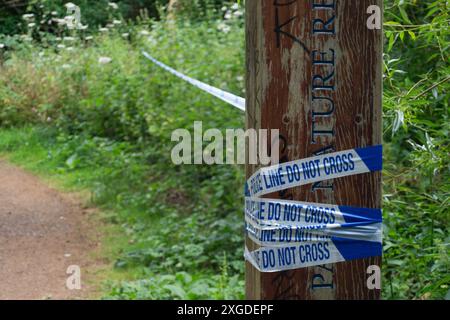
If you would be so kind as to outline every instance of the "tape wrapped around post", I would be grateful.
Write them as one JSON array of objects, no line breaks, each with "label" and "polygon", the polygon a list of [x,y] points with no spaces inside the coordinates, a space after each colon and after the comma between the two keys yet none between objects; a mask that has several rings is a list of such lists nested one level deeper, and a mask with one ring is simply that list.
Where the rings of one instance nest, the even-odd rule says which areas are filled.
[{"label": "tape wrapped around post", "polygon": [[382,256],[382,209],[363,208],[262,198],[262,196],[279,191],[316,182],[382,170],[382,145],[364,148],[354,149],[293,161],[260,169],[248,179],[245,188],[245,209],[246,231],[250,239],[261,248],[251,252],[246,248],[245,259],[261,272],[274,272],[378,256]]}]

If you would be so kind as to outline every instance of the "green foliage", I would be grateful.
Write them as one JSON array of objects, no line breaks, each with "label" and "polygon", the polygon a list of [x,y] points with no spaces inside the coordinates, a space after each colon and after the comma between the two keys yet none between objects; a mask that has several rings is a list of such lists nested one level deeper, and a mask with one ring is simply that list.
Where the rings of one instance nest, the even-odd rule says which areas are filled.
[{"label": "green foliage", "polygon": [[[6,34],[10,35],[21,34],[26,34],[28,31],[27,24],[22,17],[26,13],[31,13],[35,15],[35,21],[38,25],[40,30],[46,32],[54,32],[55,24],[50,22],[54,18],[62,18],[68,13],[65,4],[70,1],[64,0],[23,0],[0,3],[0,34]],[[167,7],[169,0],[119,0],[115,1],[103,0],[72,0],[69,2],[78,6],[81,12],[82,23],[89,26],[90,30],[98,29],[100,27],[104,27],[108,24],[112,14],[121,16],[127,20],[133,20],[140,16],[144,10],[148,16],[155,19],[160,19],[162,8]],[[221,7],[229,5],[236,1],[226,0],[177,0],[175,8],[177,17],[192,20],[204,20],[207,18],[216,17],[221,14]],[[117,10],[107,4],[111,2],[117,4]]]},{"label": "green foliage", "polygon": [[[67,9],[64,5],[70,1],[62,0],[30,0],[17,2],[22,5],[13,2],[9,5],[4,3],[0,8],[0,34],[7,34],[11,35],[18,34],[26,34],[28,31],[27,22],[23,17],[24,14],[34,14],[34,22],[40,31],[47,32],[53,32],[56,27],[57,23],[52,23],[52,19],[57,18],[63,18],[67,13]],[[81,10],[81,16],[83,24],[88,24],[92,27],[98,28],[105,25],[112,10],[111,6],[108,9],[108,0],[98,0],[94,1],[84,0],[74,0],[69,2],[76,4]]]},{"label": "green foliage", "polygon": [[[137,26],[120,26],[87,42],[81,37],[70,41],[70,47],[40,47],[15,50],[0,72],[0,122],[3,128],[33,123],[45,129],[31,129],[27,135],[4,133],[0,139],[0,150],[17,153],[23,161],[37,154],[45,157],[37,163],[37,168],[56,175],[76,177],[70,182],[79,187],[91,189],[93,203],[117,213],[110,221],[120,224],[130,238],[130,244],[117,259],[115,268],[126,273],[137,269],[141,275],[136,281],[109,284],[111,291],[106,298],[243,298],[243,250],[242,246],[243,224],[241,213],[243,172],[241,167],[173,166],[170,157],[172,147],[171,134],[175,128],[191,128],[195,120],[202,120],[204,127],[226,128],[243,126],[243,114],[206,94],[191,88],[155,66],[141,55],[140,49],[145,49],[159,59],[191,75],[238,94],[243,94],[243,42],[242,17],[236,14],[232,19],[193,23],[181,19],[172,29],[164,22],[153,22],[151,31],[147,27],[150,21],[143,17]],[[23,142],[31,136],[38,137],[23,148]],[[100,57],[108,58],[109,63],[100,63]],[[33,151],[33,155],[27,154],[28,149]]]},{"label": "green foliage", "polygon": [[449,239],[448,231],[450,218],[449,203],[450,188],[449,135],[450,68],[448,55],[450,30],[449,23],[449,4],[444,1],[423,2],[419,1],[389,1],[386,7],[386,21],[387,51],[385,55],[384,134],[387,147],[384,180],[385,239],[384,243],[385,275],[385,297],[390,298],[443,298],[449,289],[450,280]]}]

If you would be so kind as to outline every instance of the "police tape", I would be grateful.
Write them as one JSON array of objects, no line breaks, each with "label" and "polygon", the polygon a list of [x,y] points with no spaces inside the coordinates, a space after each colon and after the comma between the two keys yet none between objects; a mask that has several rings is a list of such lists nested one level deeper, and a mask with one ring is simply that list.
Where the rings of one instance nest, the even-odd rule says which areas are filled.
[{"label": "police tape", "polygon": [[245,258],[261,272],[274,272],[377,256],[382,255],[382,209],[362,208],[274,199],[259,198],[265,195],[290,188],[332,179],[378,171],[382,170],[382,145],[369,147],[354,149],[298,160],[263,168],[254,173],[247,181],[245,188],[245,215],[247,236],[261,248],[251,252],[246,247]]},{"label": "police tape", "polygon": [[382,246],[381,242],[359,240],[335,237],[330,237],[332,238],[314,241],[309,241],[299,244],[293,244],[280,247],[262,247],[256,250],[250,252],[246,246],[245,251],[245,257],[255,268],[261,272],[275,272],[310,267],[314,266],[341,262],[378,256],[382,256]]},{"label": "police tape", "polygon": [[275,227],[271,229],[262,229],[248,220],[246,222],[246,228],[248,236],[258,245],[276,247],[294,244],[298,244],[310,241],[317,241],[327,239],[331,239],[332,237],[375,242],[381,242],[382,238],[381,223],[376,224],[360,225],[346,226],[348,227],[338,226],[321,225],[313,229],[295,226],[289,227]]},{"label": "police tape", "polygon": [[168,66],[154,58],[146,52],[142,50],[142,54],[148,59],[160,67],[172,74],[187,82],[196,87],[212,95],[233,106],[245,112],[245,99],[207,84],[200,81],[187,76],[183,74]]},{"label": "police tape", "polygon": [[285,200],[277,200],[252,197],[245,197],[245,210],[246,218],[253,222],[258,223],[262,229],[271,229],[274,227],[287,227],[292,226],[310,228],[315,228],[322,225],[346,227],[382,222],[382,213],[381,209],[362,208],[346,206],[342,206]]},{"label": "police tape", "polygon": [[245,187],[245,196],[260,196],[274,192],[294,187],[337,178],[382,170],[382,145],[348,150],[289,162],[263,168],[254,173],[248,180]]}]

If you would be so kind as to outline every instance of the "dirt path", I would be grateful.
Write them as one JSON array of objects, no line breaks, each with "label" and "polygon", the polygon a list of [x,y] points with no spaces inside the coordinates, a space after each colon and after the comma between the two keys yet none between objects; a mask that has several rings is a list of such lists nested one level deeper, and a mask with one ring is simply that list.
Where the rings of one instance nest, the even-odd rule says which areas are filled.
[{"label": "dirt path", "polygon": [[[84,277],[94,262],[91,254],[97,245],[86,230],[93,229],[88,224],[88,215],[81,205],[68,195],[62,194],[50,188],[33,176],[11,165],[0,159],[0,299],[78,299],[87,298],[93,289],[86,282]],[[81,269],[82,290],[69,290],[66,286],[66,280],[70,275],[66,274],[68,267],[77,264]]]}]

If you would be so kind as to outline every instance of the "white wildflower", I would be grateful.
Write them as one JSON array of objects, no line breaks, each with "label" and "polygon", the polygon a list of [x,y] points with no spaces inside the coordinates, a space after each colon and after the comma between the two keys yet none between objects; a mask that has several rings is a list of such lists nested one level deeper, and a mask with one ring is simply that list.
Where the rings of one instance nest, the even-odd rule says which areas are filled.
[{"label": "white wildflower", "polygon": [[67,69],[71,68],[71,65],[69,64],[63,64],[62,67],[63,69]]},{"label": "white wildflower", "polygon": [[240,9],[239,8],[239,4],[238,3],[234,3],[231,7],[231,9],[236,10]]},{"label": "white wildflower", "polygon": [[229,9],[225,6],[224,5],[221,9],[221,11],[225,12],[226,11]]},{"label": "white wildflower", "polygon": [[114,20],[113,23],[115,25],[121,25],[122,23],[122,21],[118,20]]},{"label": "white wildflower", "polygon": [[242,11],[235,11],[234,14],[234,16],[239,17],[240,17],[244,14],[243,13]]},{"label": "white wildflower", "polygon": [[60,26],[63,26],[68,22],[64,19],[59,19],[57,18],[52,20],[55,22]]},{"label": "white wildflower", "polygon": [[55,16],[59,14],[57,13],[59,12],[53,11],[52,10],[51,15]]},{"label": "white wildflower", "polygon": [[73,37],[72,37],[66,36],[68,37],[64,37],[63,40],[66,41],[71,42],[77,40]]},{"label": "white wildflower", "polygon": [[109,2],[108,5],[109,6],[113,9],[116,10],[118,9],[118,5],[117,4],[113,2]]},{"label": "white wildflower", "polygon": [[57,47],[57,48],[62,49],[64,49],[66,46],[62,44],[58,44]]},{"label": "white wildflower", "polygon": [[79,24],[77,28],[79,30],[86,30],[88,27],[88,25],[85,25]]},{"label": "white wildflower", "polygon": [[70,2],[69,2],[65,4],[65,7],[68,9],[74,9],[78,7],[74,4]]},{"label": "white wildflower", "polygon": [[225,14],[224,19],[226,20],[230,20],[232,17],[231,13],[229,11]]},{"label": "white wildflower", "polygon": [[88,41],[93,39],[93,36],[88,36],[84,39]]},{"label": "white wildflower", "polygon": [[138,33],[141,35],[145,36],[150,35],[150,32],[146,30],[142,30]]},{"label": "white wildflower", "polygon": [[103,65],[110,63],[112,60],[111,58],[107,57],[100,57],[98,62]]},{"label": "white wildflower", "polygon": [[231,29],[230,26],[229,26],[224,23],[220,23],[218,26],[218,30],[224,32],[222,33],[226,33],[230,32]]},{"label": "white wildflower", "polygon": [[100,28],[99,31],[102,32],[107,32],[110,31],[106,28]]},{"label": "white wildflower", "polygon": [[123,33],[122,36],[124,38],[128,38],[129,37],[129,33]]},{"label": "white wildflower", "polygon": [[25,14],[21,17],[25,20],[30,20],[34,19],[34,14]]},{"label": "white wildflower", "polygon": [[70,51],[74,51],[74,47],[69,47],[65,50]]},{"label": "white wildflower", "polygon": [[33,28],[37,25],[34,23],[29,23],[28,26],[29,28]]},{"label": "white wildflower", "polygon": [[5,46],[3,43],[0,43],[0,49],[3,49]]}]

